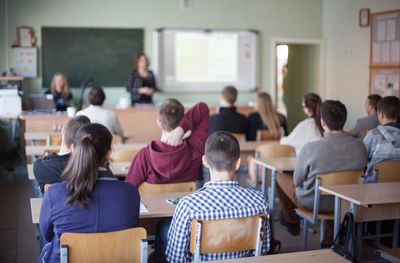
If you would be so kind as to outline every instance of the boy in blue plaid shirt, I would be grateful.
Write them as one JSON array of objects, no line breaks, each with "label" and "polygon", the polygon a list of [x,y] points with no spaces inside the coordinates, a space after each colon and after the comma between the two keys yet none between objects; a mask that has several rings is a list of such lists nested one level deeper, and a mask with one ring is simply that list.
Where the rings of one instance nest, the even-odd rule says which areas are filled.
[{"label": "boy in blue plaid shirt", "polygon": [[[166,252],[167,262],[188,262],[193,261],[193,256],[189,250],[191,230],[191,223],[192,219],[199,219],[212,220],[253,216],[262,213],[266,213],[269,219],[268,206],[261,192],[240,187],[234,179],[235,172],[239,169],[240,163],[240,151],[239,144],[235,137],[226,132],[214,132],[207,140],[205,148],[205,154],[203,157],[203,164],[210,169],[211,181],[207,182],[204,187],[189,195],[180,200],[175,211],[168,234],[168,242]],[[250,256],[254,255],[254,250],[248,251],[227,253],[201,254],[199,259],[202,261],[227,259]],[[263,255],[269,250],[270,244],[270,227],[267,219],[267,224],[265,238],[262,248]]]}]

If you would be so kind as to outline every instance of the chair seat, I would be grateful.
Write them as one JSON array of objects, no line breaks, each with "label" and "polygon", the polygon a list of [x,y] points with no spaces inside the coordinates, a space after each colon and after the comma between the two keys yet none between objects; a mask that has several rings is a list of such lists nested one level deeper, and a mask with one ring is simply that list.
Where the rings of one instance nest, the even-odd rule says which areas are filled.
[{"label": "chair seat", "polygon": [[380,253],[381,257],[382,257],[387,260],[392,262],[396,262],[400,261],[400,248],[390,248],[392,249],[377,250],[376,252]]},{"label": "chair seat", "polygon": [[[323,213],[319,212],[318,216],[318,220],[334,220],[334,213]],[[313,212],[311,212],[307,210],[299,208],[296,208],[295,211],[300,214],[307,218],[312,219],[313,217]]]}]

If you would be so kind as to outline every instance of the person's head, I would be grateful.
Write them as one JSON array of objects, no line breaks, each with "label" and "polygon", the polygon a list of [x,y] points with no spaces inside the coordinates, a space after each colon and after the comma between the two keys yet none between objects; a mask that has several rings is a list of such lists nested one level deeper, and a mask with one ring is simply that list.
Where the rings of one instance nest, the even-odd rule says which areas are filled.
[{"label": "person's head", "polygon": [[327,100],[322,104],[321,109],[321,121],[322,125],[326,131],[342,131],[347,118],[347,112],[346,108],[344,104],[337,100]]},{"label": "person's head", "polygon": [[273,134],[279,134],[280,132],[280,125],[279,118],[277,114],[273,105],[271,97],[268,93],[264,92],[262,93],[258,93],[256,97],[255,105],[255,110],[259,113],[264,124],[268,127],[269,131]]},{"label": "person's head", "polygon": [[68,98],[70,91],[69,92],[69,87],[67,79],[65,75],[59,72],[57,73],[55,73],[52,79],[50,90],[53,95],[56,95],[56,91],[61,93],[64,100]]},{"label": "person's head", "polygon": [[67,148],[69,150],[71,149],[71,145],[73,144],[75,136],[78,130],[85,125],[90,124],[90,122],[89,118],[83,115],[80,115],[68,121],[66,125],[62,130],[63,136],[63,143]]},{"label": "person's head", "polygon": [[106,97],[104,92],[102,88],[97,86],[91,89],[88,95],[88,99],[90,104],[99,106],[103,105],[104,101]]},{"label": "person's head", "polygon": [[221,106],[226,107],[233,107],[236,101],[238,93],[236,88],[233,86],[228,86],[223,89],[220,102]]},{"label": "person's head", "polygon": [[138,70],[147,70],[147,67],[148,69],[150,63],[148,58],[147,57],[144,53],[140,53],[135,56],[134,61],[133,63],[135,68]]},{"label": "person's head", "polygon": [[381,125],[384,125],[388,123],[397,122],[398,118],[399,118],[400,108],[400,102],[398,98],[394,96],[389,96],[382,98],[378,103],[377,108],[378,118]]},{"label": "person's head", "polygon": [[111,147],[112,135],[106,127],[100,124],[92,123],[81,127],[77,132],[72,145],[73,152],[67,165],[62,175],[64,179],[66,179],[68,190],[68,197],[66,204],[78,203],[82,208],[85,208],[87,203],[91,202],[90,195],[96,183],[98,176],[99,168],[105,166],[111,154]]},{"label": "person's head", "polygon": [[316,127],[322,136],[324,131],[321,125],[321,117],[320,112],[322,101],[319,95],[318,95],[314,93],[309,93],[304,96],[302,103],[302,107],[304,112],[308,117],[313,118],[314,118]]},{"label": "person's head", "polygon": [[377,113],[377,108],[378,102],[383,98],[379,95],[377,94],[373,94],[368,96],[365,105],[365,109],[367,114],[369,115],[373,115]]},{"label": "person's head", "polygon": [[177,100],[172,98],[165,100],[164,102],[161,106],[158,111],[158,117],[157,121],[158,125],[163,131],[168,132],[169,132],[175,129],[178,125],[184,114],[184,108],[182,104]]},{"label": "person's head", "polygon": [[203,157],[203,162],[204,166],[210,169],[211,176],[211,180],[233,180],[235,172],[239,169],[240,165],[240,147],[238,142],[236,138],[231,134],[227,132],[222,131],[218,131],[209,136],[205,145],[205,154]]}]

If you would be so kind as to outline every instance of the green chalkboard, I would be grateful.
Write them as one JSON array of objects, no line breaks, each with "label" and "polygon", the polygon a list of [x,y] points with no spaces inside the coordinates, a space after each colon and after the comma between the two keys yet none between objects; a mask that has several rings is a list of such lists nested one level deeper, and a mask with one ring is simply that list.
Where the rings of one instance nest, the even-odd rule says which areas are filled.
[{"label": "green chalkboard", "polygon": [[96,28],[76,28],[54,27],[42,27],[41,31],[42,43],[42,57],[43,87],[49,87],[54,73],[61,72],[67,76],[70,87],[77,87],[89,77],[93,78],[95,85],[114,87],[124,87],[129,74],[133,67],[132,62],[136,54],[143,51],[143,29]]}]

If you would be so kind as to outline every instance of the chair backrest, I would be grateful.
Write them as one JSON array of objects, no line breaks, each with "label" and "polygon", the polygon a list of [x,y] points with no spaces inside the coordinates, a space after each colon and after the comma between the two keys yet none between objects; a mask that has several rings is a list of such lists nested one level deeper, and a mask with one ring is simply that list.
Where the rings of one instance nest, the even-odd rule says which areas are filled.
[{"label": "chair backrest", "polygon": [[400,181],[400,161],[386,161],[375,164],[373,168],[377,173],[377,182],[396,182]]},{"label": "chair backrest", "polygon": [[266,216],[265,214],[259,214],[255,216],[228,219],[214,220],[209,220],[193,219],[191,227],[190,252],[194,255],[194,261],[199,261],[199,254],[237,252],[251,250],[256,250],[256,256],[261,255],[262,242],[263,244],[265,238]]},{"label": "chair backrest", "polygon": [[58,153],[59,152],[59,148],[58,150],[49,149],[45,149],[43,152],[43,157],[44,157],[51,154],[52,153]]},{"label": "chair backrest", "polygon": [[238,141],[239,142],[244,142],[246,139],[245,134],[239,133],[231,133]]},{"label": "chair backrest", "polygon": [[256,140],[258,141],[275,140],[279,140],[281,136],[281,134],[272,134],[270,130],[264,129],[258,129],[256,132]]},{"label": "chair backrest", "polygon": [[131,162],[138,151],[139,150],[116,150],[111,153],[110,159],[114,162]]},{"label": "chair backrest", "polygon": [[[361,183],[361,178],[364,174],[364,172],[360,170],[347,170],[349,171],[331,172],[333,173],[321,174],[317,174],[316,178],[321,180],[320,182],[320,186],[338,185],[353,184],[357,184]],[[323,195],[331,195],[321,191],[320,194]]]},{"label": "chair backrest", "polygon": [[60,134],[51,134],[47,136],[46,141],[47,145],[54,146],[60,146],[62,143],[62,135]]},{"label": "chair backrest", "polygon": [[[104,233],[63,233],[60,240],[61,252],[61,263],[68,262],[72,263],[79,262],[147,262],[147,250],[146,231],[144,228],[138,227],[124,230]],[[66,253],[68,260],[63,262],[63,257]]]},{"label": "chair backrest", "polygon": [[45,184],[44,187],[44,192],[46,192],[51,185],[52,184]]},{"label": "chair backrest", "polygon": [[172,183],[168,184],[150,184],[146,182],[142,182],[138,187],[138,190],[140,194],[152,194],[163,193],[184,192],[193,192],[196,190],[196,186],[195,182]]},{"label": "chair backrest", "polygon": [[291,146],[287,145],[282,145],[278,143],[266,143],[268,144],[263,144],[256,147],[255,152],[256,150],[256,157],[259,158],[273,158],[288,157],[292,157],[294,156],[295,148]]},{"label": "chair backrest", "polygon": [[123,142],[123,138],[119,135],[115,134],[112,134],[113,138],[112,140],[112,144],[121,144]]}]

